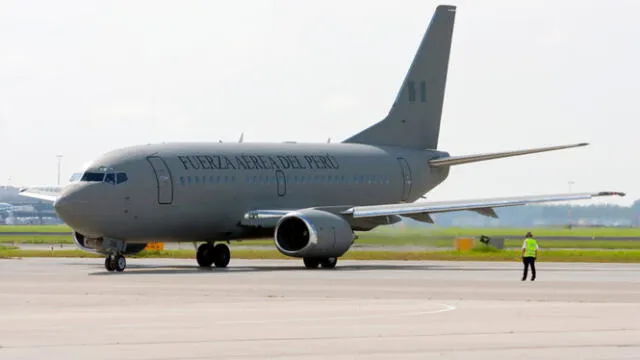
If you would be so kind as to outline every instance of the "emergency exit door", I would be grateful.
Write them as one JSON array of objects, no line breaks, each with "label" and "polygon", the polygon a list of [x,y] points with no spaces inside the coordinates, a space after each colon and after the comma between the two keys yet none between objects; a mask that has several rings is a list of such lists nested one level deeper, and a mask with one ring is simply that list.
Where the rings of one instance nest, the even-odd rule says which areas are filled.
[{"label": "emergency exit door", "polygon": [[286,193],[286,178],[284,172],[281,170],[276,170],[276,174],[277,190],[278,196],[284,196]]},{"label": "emergency exit door", "polygon": [[173,186],[171,176],[168,168],[165,162],[162,158],[154,156],[155,157],[149,157],[147,158],[151,165],[153,169],[156,178],[157,184],[157,192],[158,202],[161,204],[171,204],[173,199]]},{"label": "emergency exit door", "polygon": [[403,188],[401,200],[404,201],[408,201],[411,191],[412,181],[411,170],[407,161],[403,158],[397,158],[400,165],[401,169]]}]

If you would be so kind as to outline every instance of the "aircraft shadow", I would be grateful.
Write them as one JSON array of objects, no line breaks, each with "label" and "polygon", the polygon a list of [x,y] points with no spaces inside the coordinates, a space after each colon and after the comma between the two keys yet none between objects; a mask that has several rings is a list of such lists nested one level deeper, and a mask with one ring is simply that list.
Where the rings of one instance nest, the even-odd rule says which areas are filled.
[{"label": "aircraft shadow", "polygon": [[126,270],[121,273],[114,273],[108,272],[101,266],[95,265],[103,269],[98,272],[89,273],[94,276],[115,274],[120,275],[153,274],[161,275],[166,274],[199,274],[206,273],[214,275],[219,274],[247,273],[254,272],[266,273],[267,272],[292,272],[296,271],[313,272],[325,272],[329,271],[333,272],[364,271],[378,270],[397,271],[436,270],[451,270],[449,269],[440,269],[444,266],[434,265],[414,265],[412,266],[375,264],[359,265],[339,265],[333,269],[307,269],[302,264],[286,266],[231,266],[227,268],[200,268],[196,265],[192,266],[161,266],[139,265],[128,265]]},{"label": "aircraft shadow", "polygon": [[[134,264],[128,265],[126,270],[122,273],[112,272],[107,272],[101,264],[91,265],[89,267],[100,269],[99,271],[88,273],[92,276],[119,275],[136,275],[143,274],[156,275],[179,274],[210,274],[214,276],[220,274],[246,273],[291,272],[301,271],[308,272],[324,272],[377,271],[381,270],[390,271],[450,271],[483,272],[510,271],[509,270],[521,269],[521,265],[518,261],[513,263],[517,265],[513,269],[509,267],[492,267],[474,266],[470,263],[462,266],[434,264],[416,265],[370,264],[357,264],[339,265],[333,269],[306,269],[302,264],[263,266],[231,266],[227,268],[201,268],[196,265],[177,265],[173,266],[161,265],[156,266],[152,265],[148,265]],[[556,268],[546,269],[545,267],[544,272],[564,272],[569,269]],[[579,271],[584,272],[597,271],[601,273],[602,269],[579,268]],[[85,264],[72,264],[77,265],[88,266]],[[576,267],[570,270],[578,270]]]},{"label": "aircraft shadow", "polygon": [[[155,275],[178,274],[209,274],[213,275],[222,274],[245,273],[291,272],[300,271],[308,272],[312,271],[323,272],[377,271],[381,270],[390,271],[474,271],[472,272],[484,271],[489,272],[511,270],[507,268],[496,268],[465,266],[437,265],[432,264],[426,265],[413,265],[359,264],[339,265],[333,269],[307,269],[301,264],[282,266],[231,266],[227,268],[200,268],[196,265],[190,266],[186,265],[166,266],[161,266],[130,264],[124,272],[118,273],[107,272],[101,265],[94,266],[102,270],[88,274],[93,276],[116,275],[131,275],[148,274]],[[564,271],[561,269],[545,269],[545,271]]]}]

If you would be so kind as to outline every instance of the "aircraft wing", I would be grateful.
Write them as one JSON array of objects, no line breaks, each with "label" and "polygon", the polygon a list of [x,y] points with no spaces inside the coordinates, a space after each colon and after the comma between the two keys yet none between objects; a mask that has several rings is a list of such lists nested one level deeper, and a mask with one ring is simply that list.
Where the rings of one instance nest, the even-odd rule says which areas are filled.
[{"label": "aircraft wing", "polygon": [[355,206],[341,213],[344,215],[348,215],[354,218],[363,218],[395,215],[400,216],[414,217],[429,216],[427,214],[460,211],[474,211],[486,216],[497,218],[494,208],[525,205],[539,203],[578,200],[590,199],[594,197],[609,196],[624,196],[624,193],[616,192],[600,192],[598,193],[579,193],[515,197],[469,200],[462,200],[439,202],[423,202],[404,204],[396,204],[365,206]]},{"label": "aircraft wing", "polygon": [[[372,225],[390,224],[400,221],[399,217],[407,217],[423,222],[434,223],[429,214],[459,211],[473,211],[485,216],[497,218],[494,208],[506,207],[540,203],[591,199],[595,197],[612,196],[626,196],[620,192],[600,192],[596,193],[578,193],[499,198],[435,202],[404,203],[365,206],[314,208],[342,215],[353,226],[358,228],[363,227],[363,220]],[[264,227],[275,227],[279,219],[291,211],[301,209],[261,210],[257,209],[246,213],[240,223],[245,226]]]},{"label": "aircraft wing", "polygon": [[31,187],[20,188],[19,195],[32,198],[53,202],[56,200],[60,193],[62,188],[59,186],[35,186]]}]

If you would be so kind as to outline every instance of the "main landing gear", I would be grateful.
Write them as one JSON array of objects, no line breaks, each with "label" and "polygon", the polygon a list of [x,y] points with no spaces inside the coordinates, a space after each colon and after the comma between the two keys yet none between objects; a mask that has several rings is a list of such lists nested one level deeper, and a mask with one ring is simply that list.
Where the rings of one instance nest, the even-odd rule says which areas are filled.
[{"label": "main landing gear", "polygon": [[122,255],[110,255],[105,258],[105,267],[107,271],[114,271],[121,272],[125,270],[126,266],[126,260],[124,256]]},{"label": "main landing gear", "polygon": [[314,269],[319,267],[317,266],[321,266],[322,268],[331,269],[335,268],[337,261],[337,257],[319,258],[314,258],[305,257],[303,260],[305,267],[309,269]]},{"label": "main landing gear", "polygon": [[198,247],[196,256],[199,267],[211,267],[213,263],[216,267],[222,268],[227,267],[230,261],[231,256],[230,251],[227,245],[223,244],[219,244],[215,245],[215,247],[213,243],[205,243]]}]

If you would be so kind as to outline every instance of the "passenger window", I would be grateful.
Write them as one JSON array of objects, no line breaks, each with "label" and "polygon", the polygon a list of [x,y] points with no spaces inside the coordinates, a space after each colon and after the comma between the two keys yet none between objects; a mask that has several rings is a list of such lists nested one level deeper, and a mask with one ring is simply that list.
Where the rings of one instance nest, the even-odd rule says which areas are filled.
[{"label": "passenger window", "polygon": [[[126,173],[124,173],[120,172],[122,173],[117,173],[116,183],[119,184],[126,182],[128,179]],[[184,180],[182,177],[182,182],[184,182]]]},{"label": "passenger window", "polygon": [[105,178],[104,182],[107,183],[114,185],[115,185],[115,174],[113,173],[107,173]]}]

